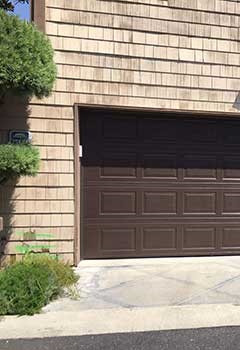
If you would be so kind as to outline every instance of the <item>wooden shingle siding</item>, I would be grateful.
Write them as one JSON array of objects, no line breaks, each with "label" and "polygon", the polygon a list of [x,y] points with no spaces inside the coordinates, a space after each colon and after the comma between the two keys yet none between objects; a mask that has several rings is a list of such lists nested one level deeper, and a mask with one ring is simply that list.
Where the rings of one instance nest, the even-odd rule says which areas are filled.
[{"label": "wooden shingle siding", "polygon": [[162,1],[116,1],[102,0],[80,1],[48,0],[46,11],[46,30],[56,51],[55,58],[58,65],[58,80],[53,98],[57,104],[88,103],[138,106],[199,111],[238,113],[235,102],[238,92],[240,66],[239,43],[239,29],[240,20],[239,3],[230,1],[187,1],[176,0]]},{"label": "wooden shingle siding", "polygon": [[[93,104],[134,108],[139,107],[221,114],[238,115],[240,106],[239,98],[240,74],[240,43],[239,38],[240,16],[240,5],[239,1],[217,0],[87,0],[45,0],[45,7],[46,22],[44,28],[52,43],[55,50],[55,59],[58,69],[58,78],[51,96],[42,100],[33,98],[26,112],[19,101],[0,107],[5,120],[0,127],[0,142],[6,142],[8,129],[29,127],[33,136],[33,141],[40,149],[42,161],[39,175],[35,178],[25,178],[20,180],[15,188],[9,184],[5,192],[0,194],[0,212],[5,218],[5,234],[11,231],[5,253],[14,256],[15,245],[20,241],[16,231],[32,229],[39,233],[47,230],[54,235],[56,244],[55,252],[62,252],[64,259],[73,262],[74,218],[74,104]],[[10,209],[5,204],[10,197],[14,215],[9,215]],[[23,121],[23,116],[27,116],[27,127]]]},{"label": "wooden shingle siding", "polygon": [[[2,263],[7,262],[19,255],[19,246],[25,244],[34,246],[38,245],[50,246],[50,253],[60,253],[63,260],[73,263],[74,217],[74,196],[73,145],[73,107],[56,106],[52,104],[43,105],[41,101],[26,107],[17,97],[16,103],[8,102],[0,107],[1,115],[5,118],[0,127],[0,143],[6,142],[9,129],[30,129],[33,137],[33,143],[39,147],[41,158],[40,172],[37,177],[20,179],[17,184],[9,182],[0,189],[0,212],[4,222],[4,229],[1,233],[1,245],[0,252]],[[47,237],[42,236],[34,243],[24,238],[24,232],[30,231],[40,235],[47,233]],[[52,241],[50,245],[48,239]]]}]

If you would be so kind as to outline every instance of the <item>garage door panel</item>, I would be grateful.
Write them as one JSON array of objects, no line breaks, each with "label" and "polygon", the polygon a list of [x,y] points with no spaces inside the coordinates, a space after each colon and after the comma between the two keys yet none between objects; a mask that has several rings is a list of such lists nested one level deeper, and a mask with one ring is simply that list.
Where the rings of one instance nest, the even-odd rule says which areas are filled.
[{"label": "garage door panel", "polygon": [[137,240],[136,234],[137,236],[136,228],[101,228],[100,231],[101,251],[136,251],[136,238]]},{"label": "garage door panel", "polygon": [[130,191],[120,191],[116,192],[112,191],[100,191],[99,194],[100,207],[100,211],[99,214],[102,215],[136,215],[136,196],[137,198],[136,192]]},{"label": "garage door panel", "polygon": [[240,121],[218,119],[165,116],[163,118],[159,116],[142,115],[101,111],[92,113],[87,111],[82,115],[81,136],[83,148],[82,168],[83,184],[82,208],[83,216],[83,256],[91,258],[103,257],[173,256],[240,253],[240,163],[239,159],[240,141]]},{"label": "garage door panel", "polygon": [[222,213],[226,215],[240,215],[240,192],[224,192],[223,195],[223,211]]},{"label": "garage door panel", "polygon": [[132,118],[130,117],[126,119],[127,118],[121,117],[115,117],[114,119],[112,118],[106,118],[102,119],[102,136],[105,141],[109,139],[117,138],[120,139],[128,139],[132,140],[137,137],[137,125],[136,118]]},{"label": "garage door panel", "polygon": [[216,215],[217,213],[217,193],[215,192],[209,192],[211,193],[205,192],[206,193],[200,192],[185,192],[183,196],[183,214],[186,215]]},{"label": "garage door panel", "polygon": [[[82,116],[81,120],[80,137],[81,141],[85,146],[86,147],[90,145],[93,139],[97,142],[101,139],[102,129],[102,118],[97,118],[93,113],[90,118],[84,118],[86,117]],[[95,120],[94,121],[94,122],[91,121]]]},{"label": "garage door panel", "polygon": [[169,180],[176,180],[178,176],[178,169],[177,158],[176,154],[145,154],[147,153],[143,154],[142,175],[143,179],[146,178],[157,178]]},{"label": "garage door panel", "polygon": [[[118,142],[116,145],[116,141],[112,140],[112,142],[107,142],[104,140],[102,140],[101,144],[98,145],[98,151],[101,152],[101,157],[105,157],[108,158],[109,156],[118,159],[120,155],[129,154],[136,154],[138,149],[136,144],[136,140],[134,143],[134,139],[132,139],[128,141],[126,140],[122,141],[118,140]],[[128,158],[125,159],[128,160]]]},{"label": "garage door panel", "polygon": [[85,206],[84,209],[84,218],[97,218],[103,216],[121,216],[136,215],[137,201],[137,191],[129,191],[129,189],[124,189],[119,190],[113,189],[98,188],[93,186],[90,186],[85,188],[84,197]]},{"label": "garage door panel", "polygon": [[147,215],[176,215],[177,213],[177,200],[178,196],[176,192],[160,192],[156,191],[152,192],[148,191],[144,191],[146,192],[143,192],[143,205],[142,214]]},{"label": "garage door panel", "polygon": [[216,250],[217,236],[216,228],[214,227],[188,227],[184,226],[183,233],[183,250],[189,250],[198,249]]},{"label": "garage door panel", "polygon": [[113,147],[110,147],[112,151],[108,152],[102,152],[101,158],[100,171],[100,178],[106,178],[104,177],[113,178],[124,178],[122,179],[129,178],[137,178],[137,152],[133,150],[130,152],[129,148],[126,150],[122,150],[119,148],[115,151]]},{"label": "garage door panel", "polygon": [[146,142],[150,142],[152,143],[161,141],[162,142],[166,141],[172,143],[170,142],[175,143],[177,142],[178,130],[178,125],[175,120],[167,119],[160,119],[144,118],[140,120],[138,120],[139,128],[139,136],[144,144]]},{"label": "garage door panel", "polygon": [[137,176],[137,168],[133,163],[131,167],[131,161],[127,166],[125,160],[118,160],[117,162],[117,166],[113,165],[116,160],[109,160],[109,159],[104,161],[103,162],[100,168],[100,173],[98,178],[104,178],[102,179],[108,178],[112,178],[110,179],[117,178],[136,178]]},{"label": "garage door panel", "polygon": [[167,251],[171,250],[172,251],[176,251],[177,249],[177,227],[171,227],[167,226],[163,227],[150,227],[152,226],[143,228],[142,237],[142,250],[145,251],[149,250],[152,251]]},{"label": "garage door panel", "polygon": [[240,133],[240,126],[239,121],[227,121],[229,122],[224,121],[221,128],[222,140],[223,145],[228,146],[237,146],[239,150],[240,148],[240,141],[239,137]]},{"label": "garage door panel", "polygon": [[122,227],[111,225],[101,226],[103,225],[87,225],[83,227],[85,234],[83,242],[84,248],[84,254],[90,258],[95,258],[100,257],[104,258],[111,257],[121,257],[136,256],[137,244],[137,240],[139,240],[138,235],[137,228],[133,225],[130,226],[126,225]]},{"label": "garage door panel", "polygon": [[195,154],[187,154],[183,155],[183,159],[182,166],[184,170],[183,177],[184,180],[194,179],[201,180],[217,180],[217,173],[218,163],[217,156],[211,155],[206,155],[197,153]]},{"label": "garage door panel", "polygon": [[225,250],[230,249],[236,250],[236,249],[240,250],[240,227],[224,227],[222,230],[221,249]]},{"label": "garage door panel", "polygon": [[88,184],[89,182],[94,181],[101,181],[103,182],[107,180],[121,180],[126,181],[130,179],[137,179],[137,168],[136,159],[134,159],[134,155],[130,155],[132,159],[127,160],[119,158],[117,159],[103,159],[99,164],[94,166],[89,164],[89,166],[84,168],[84,183]]},{"label": "garage door panel", "polygon": [[[121,147],[116,148],[116,146],[108,145],[109,150],[105,152],[100,146],[97,151],[85,149],[83,154],[88,154],[89,160],[84,159],[82,163],[84,167],[84,182],[96,181],[107,178],[115,180],[116,178],[126,180],[129,178],[137,178],[137,155],[136,148],[125,144],[125,148]],[[85,162],[87,163],[85,167]]]},{"label": "garage door panel", "polygon": [[236,180],[240,181],[240,166],[239,155],[235,155],[229,154],[227,155],[222,157],[222,179],[225,180],[232,180],[236,181]]},{"label": "garage door panel", "polygon": [[179,123],[180,123],[179,128],[181,130],[180,135],[180,143],[182,144],[186,144],[193,143],[198,145],[203,144],[203,145],[210,144],[208,145],[216,144],[218,141],[217,125],[216,122],[212,121],[208,121],[207,126],[206,128],[206,121],[204,120],[194,119],[192,120],[186,120],[183,124],[180,120]]}]

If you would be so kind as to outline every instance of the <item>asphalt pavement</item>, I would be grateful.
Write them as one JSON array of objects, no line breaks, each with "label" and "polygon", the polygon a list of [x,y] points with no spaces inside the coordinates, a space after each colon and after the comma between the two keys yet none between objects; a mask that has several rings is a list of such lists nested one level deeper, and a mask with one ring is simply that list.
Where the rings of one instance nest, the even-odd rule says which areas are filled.
[{"label": "asphalt pavement", "polygon": [[230,350],[236,350],[240,349],[240,327],[221,327],[217,328],[210,328],[192,329],[151,332],[127,333],[123,333],[99,335],[47,338],[25,339],[8,340],[0,341],[0,350],[60,350],[64,349],[73,350],[146,350]]}]

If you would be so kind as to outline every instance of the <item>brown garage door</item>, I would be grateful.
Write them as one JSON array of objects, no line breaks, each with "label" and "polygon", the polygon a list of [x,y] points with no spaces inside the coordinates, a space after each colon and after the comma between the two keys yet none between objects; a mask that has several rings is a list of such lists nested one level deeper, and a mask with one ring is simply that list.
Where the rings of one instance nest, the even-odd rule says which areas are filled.
[{"label": "brown garage door", "polygon": [[83,147],[82,170],[83,181],[82,210],[83,223],[82,228],[83,235],[82,245],[84,258],[163,256],[207,255],[240,253],[240,121],[236,120],[177,116],[153,115],[99,111],[93,112],[81,111],[81,138]]}]

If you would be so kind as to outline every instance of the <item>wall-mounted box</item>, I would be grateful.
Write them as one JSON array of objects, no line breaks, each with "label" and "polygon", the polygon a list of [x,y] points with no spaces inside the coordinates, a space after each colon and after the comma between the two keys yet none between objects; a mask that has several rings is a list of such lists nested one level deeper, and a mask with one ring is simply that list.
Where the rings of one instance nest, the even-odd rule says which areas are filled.
[{"label": "wall-mounted box", "polygon": [[30,132],[25,130],[11,130],[9,133],[9,142],[12,143],[30,143],[32,139],[32,136]]}]

